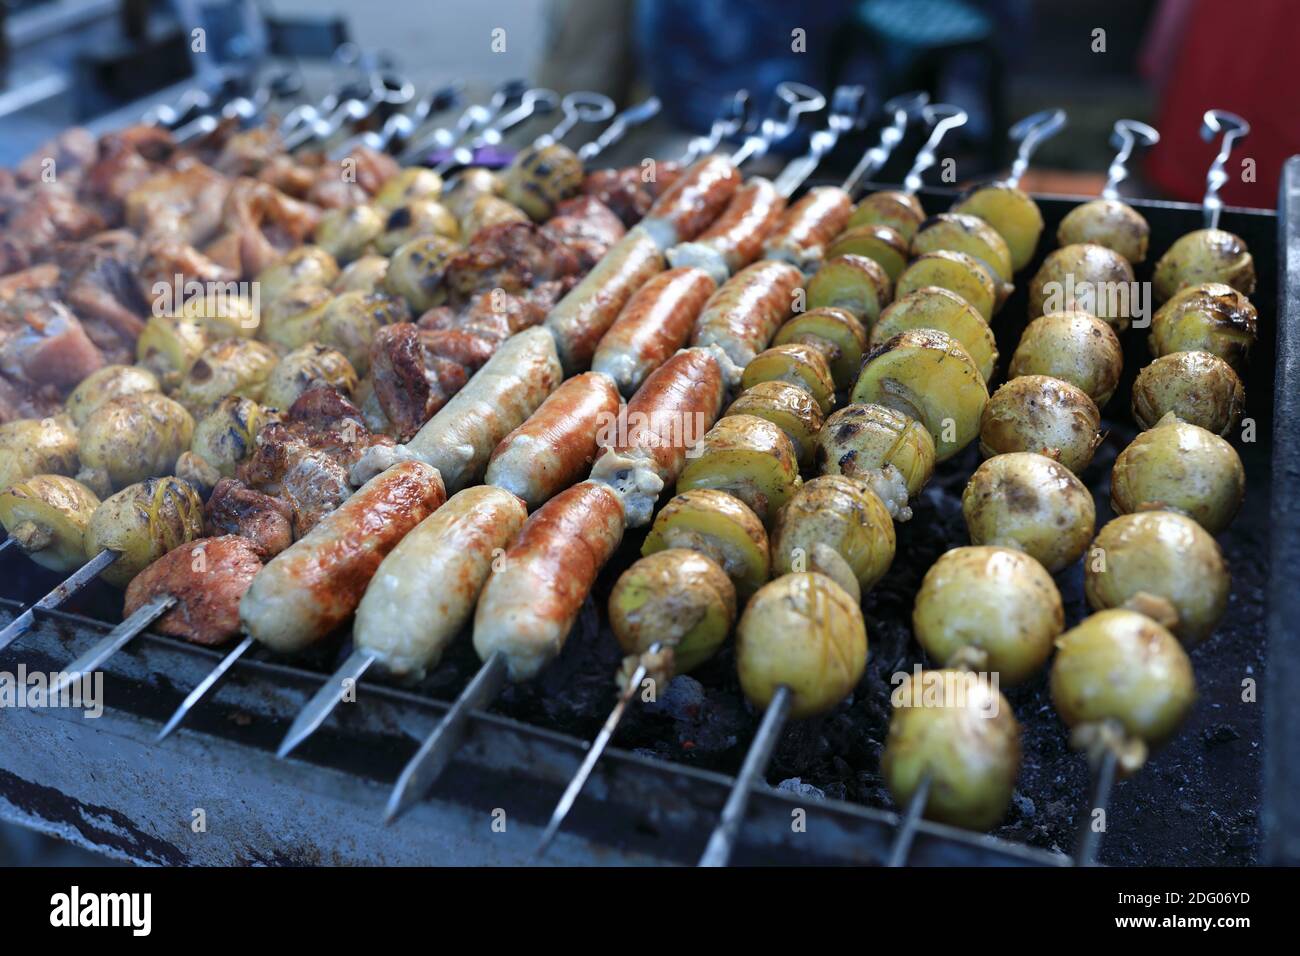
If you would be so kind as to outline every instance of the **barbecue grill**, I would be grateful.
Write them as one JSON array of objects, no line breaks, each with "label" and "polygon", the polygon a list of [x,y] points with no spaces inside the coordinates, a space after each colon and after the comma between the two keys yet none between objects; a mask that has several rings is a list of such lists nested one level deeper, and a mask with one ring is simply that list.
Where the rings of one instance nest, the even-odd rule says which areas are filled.
[{"label": "barbecue grill", "polygon": [[[559,660],[538,681],[509,688],[489,713],[474,713],[465,745],[425,801],[391,827],[380,822],[391,781],[478,667],[467,638],[423,684],[405,691],[369,682],[358,686],[359,707],[344,706],[287,762],[272,756],[287,726],[346,652],[338,643],[291,665],[248,654],[178,733],[155,744],[157,728],[220,658],[219,652],[149,633],[105,665],[104,715],[92,721],[71,710],[6,709],[0,743],[0,816],[126,860],[154,864],[527,863],[547,816],[612,704],[619,651],[604,617],[609,587],[639,553],[642,533],[630,533],[602,576]],[[1247,376],[1248,415],[1258,423],[1257,441],[1240,447],[1249,486],[1243,512],[1220,540],[1234,578],[1230,607],[1214,638],[1192,652],[1201,697],[1186,727],[1140,774],[1114,787],[1100,859],[1111,864],[1231,864],[1300,862],[1300,750],[1291,676],[1300,677],[1300,639],[1291,623],[1297,604],[1288,572],[1300,558],[1300,516],[1284,484],[1300,476],[1300,158],[1291,159],[1276,213],[1228,209],[1220,225],[1245,239],[1259,264],[1259,339]],[[972,448],[941,467],[899,536],[895,566],[865,604],[870,642],[868,673],[848,704],[787,731],[741,828],[735,863],[883,864],[905,828],[909,864],[1069,866],[1077,829],[1092,808],[1086,760],[1067,747],[1067,732],[1049,705],[1045,675],[1007,694],[1024,729],[1024,762],[1008,820],[989,836],[909,818],[891,804],[880,777],[879,758],[888,724],[890,675],[923,662],[908,632],[911,603],[925,569],[947,548],[965,543],[959,494],[979,454]],[[558,863],[692,863],[702,851],[759,719],[740,694],[730,649],[689,677],[678,678],[653,706],[634,707],[547,858]],[[2,670],[58,671],[120,620],[120,592],[96,583],[60,612],[41,612],[32,633],[0,655]],[[1145,334],[1125,335],[1125,376],[1104,427],[1114,433],[1082,476],[1098,501],[1098,528],[1109,514],[1107,479],[1116,453],[1133,434],[1125,398],[1146,356]],[[0,622],[6,621],[58,581],[11,550],[0,558]],[[1153,260],[1179,236],[1200,226],[1200,206],[1132,201],[1150,222]],[[1025,279],[995,324],[1001,354],[1009,358],[1026,322]],[[1074,198],[1037,196],[1049,238],[1022,277],[1032,275]],[[1086,615],[1081,571],[1057,575],[1070,626]],[[922,190],[926,210],[939,213],[955,198],[949,191]],[[1245,681],[1258,683],[1258,703],[1242,700]]]}]

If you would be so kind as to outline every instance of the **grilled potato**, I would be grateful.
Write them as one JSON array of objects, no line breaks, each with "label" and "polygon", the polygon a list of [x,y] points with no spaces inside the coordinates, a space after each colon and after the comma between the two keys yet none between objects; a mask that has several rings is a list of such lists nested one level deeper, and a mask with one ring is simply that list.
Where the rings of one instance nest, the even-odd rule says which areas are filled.
[{"label": "grilled potato", "polygon": [[865,197],[857,204],[848,223],[848,228],[869,225],[883,225],[894,229],[905,242],[909,243],[926,217],[923,208],[914,194],[889,190],[876,192]]},{"label": "grilled potato", "polygon": [[833,407],[835,387],[828,364],[823,354],[811,345],[798,343],[788,343],[773,346],[753,358],[746,366],[742,375],[741,386],[745,390],[761,383],[777,381],[789,383],[807,391],[817,403],[821,412],[825,414]]},{"label": "grilled potato", "polygon": [[[267,412],[256,401],[238,396],[228,396],[196,424],[190,448],[191,452],[209,465],[219,477],[234,478],[237,465],[252,452],[257,434],[268,420]],[[204,482],[210,485],[216,482]]]},{"label": "grilled potato", "polygon": [[827,259],[806,284],[807,307],[810,312],[830,308],[846,310],[868,329],[891,299],[891,282],[889,276],[879,263],[865,256],[850,253]]},{"label": "grilled potato", "polygon": [[988,222],[1005,241],[1010,253],[1013,271],[1018,272],[1027,266],[1033,258],[1044,228],[1044,219],[1035,201],[1019,188],[1002,183],[993,183],[976,189],[952,207],[952,213],[974,215]]},{"label": "grilled potato", "polygon": [[1218,229],[1204,229],[1191,232],[1178,239],[1156,263],[1153,278],[1154,293],[1157,301],[1164,302],[1186,287],[1212,283],[1225,284],[1248,296],[1255,292],[1256,278],[1253,259],[1244,241],[1234,234]]},{"label": "grilled potato", "polygon": [[1046,376],[1032,375],[1012,379],[999,388],[989,400],[981,419],[980,451],[986,457],[1013,452],[1033,452],[1059,462],[1077,474],[1087,467],[1102,440],[1100,432],[1100,414],[1095,404],[1084,391],[1067,382]]},{"label": "grilled potato", "polygon": [[259,286],[264,307],[275,302],[283,295],[304,286],[331,286],[339,277],[339,265],[331,254],[318,246],[304,245],[290,251],[258,275],[256,280]]},{"label": "grilled potato", "polygon": [[303,392],[317,385],[329,385],[350,397],[358,387],[358,375],[342,352],[317,343],[310,343],[285,355],[273,369],[266,381],[262,397],[264,403],[272,408],[288,409]]},{"label": "grilled potato", "polygon": [[359,376],[367,375],[370,365],[370,344],[376,331],[383,325],[411,321],[412,316],[405,300],[385,293],[369,293],[357,290],[338,294],[329,302],[322,315],[315,339],[319,344],[338,350],[346,357]]},{"label": "grilled potato", "polygon": [[14,483],[37,474],[73,474],[79,469],[78,432],[69,416],[62,415],[43,419],[19,419],[0,424],[0,491]]},{"label": "grilled potato", "polygon": [[539,147],[528,147],[519,153],[504,174],[504,198],[526,212],[534,221],[541,222],[551,217],[559,203],[576,195],[581,188],[585,175],[584,164],[570,148],[558,143],[553,143]]},{"label": "grilled potato", "polygon": [[347,263],[370,251],[373,243],[385,230],[387,216],[372,205],[360,204],[348,207],[328,210],[322,215],[312,237],[317,246],[334,257],[336,263]]},{"label": "grilled potato", "polygon": [[413,314],[421,314],[444,301],[446,293],[443,283],[447,263],[460,249],[455,243],[443,236],[425,236],[410,241],[393,252],[385,279],[385,290],[394,295],[404,298],[410,305]]},{"label": "grilled potato", "polygon": [[[484,196],[500,197],[504,188],[503,178],[496,173],[483,167],[471,167],[459,173],[450,188],[440,199],[459,220],[465,220],[477,200]],[[473,234],[462,227],[462,235],[468,238]]]},{"label": "grilled potato", "polygon": [[1012,292],[1013,272],[1011,254],[1006,242],[996,230],[981,218],[965,214],[945,213],[930,218],[921,225],[911,241],[911,256],[918,257],[927,253],[945,250],[960,252],[970,256],[982,264],[997,284],[998,308]]},{"label": "grilled potato", "polygon": [[697,489],[676,494],[659,512],[642,546],[641,553],[646,556],[668,549],[683,548],[699,552],[717,563],[734,583],[739,598],[743,603],[768,579],[770,570],[769,540],[762,523],[752,510],[739,499],[725,492],[711,489]]},{"label": "grilled potato", "polygon": [[710,488],[729,492],[748,505],[766,525],[785,504],[801,483],[795,451],[786,435],[769,421],[749,415],[737,415],[720,419],[705,435],[695,456],[688,459],[676,485],[679,492],[700,488]]},{"label": "grilled potato", "polygon": [[896,520],[905,521],[911,519],[911,510],[907,506],[909,499],[916,497],[932,475],[935,462],[935,447],[933,437],[919,422],[891,408],[874,404],[850,404],[830,416],[818,436],[815,460],[818,469],[824,474],[848,476],[868,482]]},{"label": "grilled potato", "polygon": [[305,285],[283,292],[274,302],[265,305],[262,311],[261,338],[283,350],[297,348],[319,338],[326,313],[336,297],[327,287],[319,285]]},{"label": "grilled potato", "polygon": [[120,551],[120,557],[104,571],[102,578],[117,586],[125,587],[140,571],[177,546],[201,536],[203,532],[203,504],[195,491],[186,481],[173,477],[161,477],[129,485],[103,501],[91,516],[84,538],[85,558],[89,559],[106,549]]},{"label": "grilled potato", "polygon": [[937,287],[956,294],[972,306],[986,322],[991,322],[998,301],[996,283],[987,268],[974,258],[964,253],[948,250],[941,250],[925,254],[912,261],[899,278],[895,291],[895,300],[900,299],[923,288]]},{"label": "grilled potato", "polygon": [[1155,313],[1148,340],[1152,355],[1158,357],[1182,351],[1207,351],[1225,360],[1239,373],[1244,372],[1246,361],[1257,336],[1257,311],[1245,295],[1222,283],[1207,283],[1185,288],[1178,292]]},{"label": "grilled potato", "polygon": [[828,247],[825,253],[827,260],[847,255],[858,255],[874,261],[885,271],[891,285],[898,280],[908,261],[908,243],[902,236],[890,227],[881,225],[863,225],[848,229],[840,234]]},{"label": "grilled potato", "polygon": [[164,388],[174,388],[212,340],[208,332],[199,322],[172,316],[152,316],[147,322],[136,342],[136,354],[138,363],[152,373]]},{"label": "grilled potato", "polygon": [[995,338],[989,325],[976,309],[958,295],[938,287],[925,287],[899,296],[882,314],[871,332],[870,343],[873,349],[881,346],[896,335],[914,329],[936,329],[949,335],[961,345],[974,362],[985,383],[991,379],[995,371],[998,355]]},{"label": "grilled potato", "polygon": [[382,290],[389,265],[389,261],[386,256],[375,254],[367,254],[358,258],[346,266],[331,286],[331,291],[340,296],[350,292],[374,293],[378,290]]},{"label": "grilled potato", "polygon": [[442,194],[444,183],[441,175],[432,169],[420,167],[410,167],[400,171],[386,181],[375,195],[374,200],[375,204],[385,210],[395,209],[414,200],[437,200]]},{"label": "grilled potato", "polygon": [[1033,320],[1025,329],[1010,362],[1008,373],[1011,378],[1032,375],[1049,376],[1069,383],[1084,391],[1101,408],[1109,401],[1119,383],[1123,366],[1123,351],[1117,335],[1108,324],[1085,312],[1069,311],[1045,315]]},{"label": "grilled potato", "polygon": [[767,420],[778,427],[790,440],[801,466],[811,463],[816,441],[824,421],[820,407],[809,392],[787,382],[769,381],[760,383],[745,390],[726,411],[725,415],[750,415]]},{"label": "grilled potato", "polygon": [[1130,292],[1134,287],[1135,279],[1131,264],[1123,256],[1103,246],[1092,244],[1065,246],[1049,254],[1031,281],[1029,289],[1029,313],[1031,318],[1054,312],[1081,310],[1107,321],[1118,334],[1129,328],[1138,304],[1133,301]]},{"label": "grilled potato", "polygon": [[162,391],[157,377],[147,369],[140,366],[108,365],[96,371],[82,381],[69,395],[65,403],[65,410],[75,426],[80,427],[94,410],[107,401],[133,394]]},{"label": "grilled potato", "polygon": [[102,496],[146,478],[170,474],[179,455],[189,448],[194,429],[194,421],[190,413],[180,404],[158,393],[142,393],[112,400],[95,410],[78,432],[81,467],[76,478]]},{"label": "grilled potato", "polygon": [[1117,200],[1099,199],[1078,205],[1063,218],[1057,233],[1058,245],[1063,246],[1075,244],[1097,244],[1114,250],[1135,265],[1145,261],[1147,255],[1150,227],[1144,217],[1129,205]]},{"label": "grilled potato", "polygon": [[375,239],[374,246],[376,251],[383,255],[391,255],[398,247],[416,238],[427,235],[439,235],[454,240],[459,239],[459,223],[447,208],[432,199],[416,199],[397,207],[387,214],[383,232]]},{"label": "grilled potato", "polygon": [[230,338],[215,343],[207,348],[186,374],[175,393],[176,398],[193,416],[204,417],[226,397],[232,395],[260,400],[268,378],[279,361],[275,351],[265,343],[253,340]]},{"label": "grilled potato", "polygon": [[1245,404],[1245,393],[1241,380],[1230,364],[1214,354],[1204,351],[1169,352],[1140,370],[1132,388],[1132,412],[1135,420],[1142,429],[1152,428],[1170,412],[1181,420],[1205,429],[1226,439],[1240,421]]},{"label": "grilled potato", "polygon": [[531,221],[527,213],[516,205],[498,196],[492,195],[484,195],[476,198],[460,221],[460,235],[467,239],[471,238],[483,229],[497,224],[518,222],[527,223]]},{"label": "grilled potato", "polygon": [[88,488],[74,479],[61,475],[39,473],[9,485],[0,492],[0,523],[21,549],[37,564],[56,572],[71,572],[85,561],[83,536],[90,519],[101,500]]},{"label": "grilled potato", "polygon": [[867,347],[867,335],[862,323],[847,309],[831,306],[820,306],[788,320],[778,331],[772,345],[800,344],[813,345],[827,360],[835,388],[847,388],[853,383],[860,369],[862,357]]},{"label": "grilled potato", "polygon": [[182,319],[195,322],[204,328],[211,339],[221,339],[231,337],[251,338],[255,336],[260,323],[260,317],[254,309],[253,303],[247,298],[239,295],[228,295],[223,292],[208,291],[204,294],[193,296],[184,303],[179,314]]}]

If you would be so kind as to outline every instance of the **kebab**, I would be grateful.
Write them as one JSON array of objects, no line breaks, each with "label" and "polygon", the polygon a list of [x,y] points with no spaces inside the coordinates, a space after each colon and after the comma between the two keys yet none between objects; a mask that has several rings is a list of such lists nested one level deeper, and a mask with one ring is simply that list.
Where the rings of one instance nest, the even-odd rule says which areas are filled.
[{"label": "kebab", "polygon": [[1136,265],[1146,260],[1150,228],[1145,218],[1131,206],[1121,200],[1118,187],[1128,176],[1127,164],[1136,146],[1150,147],[1158,143],[1160,138],[1156,129],[1135,120],[1122,119],[1115,122],[1110,142],[1118,151],[1108,169],[1108,176],[1099,199],[1078,205],[1063,217],[1057,233],[1058,244],[1064,246],[1085,243],[1098,244],[1114,250]]}]

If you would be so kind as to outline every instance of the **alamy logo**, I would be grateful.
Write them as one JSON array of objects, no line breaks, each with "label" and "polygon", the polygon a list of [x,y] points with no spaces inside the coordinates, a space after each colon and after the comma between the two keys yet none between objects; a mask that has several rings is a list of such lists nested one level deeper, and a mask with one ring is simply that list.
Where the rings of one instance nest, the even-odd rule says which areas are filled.
[{"label": "alamy logo", "polygon": [[63,672],[28,671],[25,664],[20,663],[15,672],[0,671],[0,708],[36,708],[53,707],[83,710],[85,718],[94,719],[103,715],[103,671],[98,671],[77,675],[69,675]]},{"label": "alamy logo", "polygon": [[151,893],[82,893],[75,884],[68,893],[58,893],[51,897],[50,926],[65,928],[90,927],[130,927],[134,936],[148,936],[151,931]]}]

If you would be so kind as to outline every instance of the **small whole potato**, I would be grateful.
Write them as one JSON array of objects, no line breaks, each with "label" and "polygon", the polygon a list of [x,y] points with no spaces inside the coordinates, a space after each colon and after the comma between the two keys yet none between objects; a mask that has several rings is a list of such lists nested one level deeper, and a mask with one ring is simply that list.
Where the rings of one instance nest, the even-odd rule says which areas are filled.
[{"label": "small whole potato", "polygon": [[413,240],[400,247],[392,254],[384,285],[389,293],[404,298],[410,305],[413,314],[421,314],[445,300],[444,278],[448,262],[459,250],[457,244],[443,236],[425,236]]},{"label": "small whole potato", "polygon": [[896,545],[894,526],[886,507],[865,482],[839,475],[825,475],[806,482],[780,513],[773,529],[772,548],[774,570],[781,574],[797,571],[817,571],[833,579],[857,600],[874,586],[888,570],[893,559]]},{"label": "small whole potato", "polygon": [[1022,189],[1003,183],[993,183],[976,189],[952,207],[953,213],[974,215],[988,222],[1004,239],[1010,252],[1013,270],[1018,272],[1032,261],[1044,228],[1044,220],[1036,203]]},{"label": "small whole potato", "polygon": [[376,205],[384,209],[394,209],[416,199],[436,200],[441,196],[444,183],[441,175],[432,169],[420,167],[411,167],[402,170],[387,180],[375,195],[374,200]]},{"label": "small whole potato", "polygon": [[176,400],[193,415],[203,417],[216,407],[226,396],[233,395],[260,400],[268,378],[280,360],[275,350],[263,342],[236,338],[229,338],[210,345],[188,371],[175,392]]},{"label": "small whole potato", "polygon": [[916,675],[905,675],[893,693],[894,708],[880,768],[893,798],[900,807],[907,806],[924,778],[931,779],[924,814],[927,818],[970,829],[987,831],[1002,819],[1011,800],[1020,766],[1020,727],[1007,700],[996,687],[973,673],[950,670],[928,670]]},{"label": "small whole potato", "polygon": [[749,601],[737,627],[736,663],[743,692],[753,705],[765,710],[780,687],[788,687],[792,693],[790,716],[798,720],[831,710],[850,694],[864,673],[868,650],[866,626],[860,607],[836,582],[820,573],[789,573],[764,585]]},{"label": "small whole potato", "polygon": [[285,355],[270,373],[263,390],[263,401],[269,407],[287,410],[303,392],[317,385],[330,385],[348,397],[357,389],[358,377],[350,362],[341,352],[318,343],[310,343]]},{"label": "small whole potato", "polygon": [[373,206],[361,204],[343,208],[327,210],[321,217],[313,235],[313,240],[317,246],[333,256],[337,263],[347,263],[369,251],[375,240],[385,231],[386,215]]},{"label": "small whole potato", "polygon": [[471,239],[482,230],[492,226],[507,223],[528,223],[532,221],[527,213],[514,203],[495,195],[482,195],[477,197],[459,221],[460,236]]},{"label": "small whole potato", "polygon": [[286,291],[262,308],[261,335],[268,342],[282,349],[292,349],[318,339],[325,315],[336,296],[326,286],[304,285]]},{"label": "small whole potato", "polygon": [[877,348],[894,336],[913,329],[936,329],[948,334],[962,346],[974,361],[986,383],[995,372],[998,355],[994,334],[986,321],[974,307],[958,295],[945,289],[931,286],[901,295],[883,312],[870,334],[870,345]]},{"label": "small whole potato", "polygon": [[243,295],[230,295],[212,289],[203,294],[193,296],[186,301],[180,311],[180,317],[197,323],[203,327],[213,339],[236,337],[252,338],[256,333],[260,321],[252,302]]},{"label": "small whole potato", "polygon": [[[470,167],[459,173],[448,190],[439,198],[458,219],[464,220],[477,200],[484,196],[499,197],[504,189],[504,183],[501,175],[483,167]],[[462,229],[462,234],[467,238],[473,234]]]},{"label": "small whole potato", "polygon": [[61,415],[40,419],[18,419],[0,424],[0,490],[35,474],[73,474],[79,469],[78,442],[78,431],[69,416]]},{"label": "small whole potato", "polygon": [[449,210],[435,200],[417,199],[404,204],[389,212],[384,223],[384,230],[374,241],[374,249],[382,255],[390,255],[399,247],[407,242],[424,235],[442,235],[454,240],[459,236],[459,223]]},{"label": "small whole potato", "polygon": [[90,560],[104,550],[118,551],[120,555],[102,574],[103,578],[116,586],[125,587],[140,571],[177,546],[203,535],[203,503],[195,491],[186,481],[173,477],[149,478],[126,487],[102,502],[92,515],[84,535],[85,558]]},{"label": "small whole potato", "polygon": [[504,174],[504,198],[526,212],[534,221],[541,222],[551,217],[559,203],[576,195],[581,188],[585,174],[583,163],[571,149],[559,143],[553,143],[538,147],[529,147],[519,153]]},{"label": "small whole potato", "polygon": [[382,288],[389,264],[387,256],[375,254],[369,254],[360,257],[347,265],[341,272],[339,276],[331,286],[331,290],[340,296],[349,292],[373,293]]},{"label": "small whole potato", "polygon": [[197,422],[189,450],[212,468],[219,477],[234,478],[238,464],[252,452],[257,434],[267,421],[266,412],[257,402],[237,396],[230,396],[221,401],[213,411]]},{"label": "small whole potato", "polygon": [[1101,441],[1099,412],[1094,402],[1084,391],[1065,381],[1041,375],[1028,375],[1010,379],[995,392],[986,406],[981,420],[980,449],[985,458],[1011,452],[1034,452],[1059,462],[1077,474],[1087,467]]},{"label": "small whole potato", "polygon": [[101,500],[92,491],[74,479],[62,475],[38,474],[9,485],[0,491],[0,524],[27,556],[41,566],[57,572],[69,572],[79,567],[85,560],[83,535],[90,519]]},{"label": "small whole potato", "polygon": [[1245,392],[1240,378],[1229,363],[1206,351],[1171,352],[1158,358],[1140,371],[1132,387],[1132,408],[1134,419],[1143,430],[1151,428],[1168,414],[1225,438],[1235,429],[1241,418],[1245,403]]},{"label": "small whole potato", "polygon": [[1154,314],[1148,341],[1152,354],[1158,357],[1176,352],[1202,350],[1216,355],[1228,362],[1239,373],[1243,371],[1250,351],[1257,339],[1257,311],[1245,295],[1222,283],[1208,283],[1186,288],[1177,293]]},{"label": "small whole potato", "polygon": [[848,310],[831,305],[814,308],[787,321],[778,331],[772,342],[774,346],[789,344],[811,345],[818,349],[826,359],[836,388],[846,388],[852,385],[860,369],[863,354],[867,349],[868,337],[862,323]]},{"label": "small whole potato", "polygon": [[888,274],[874,259],[852,253],[830,258],[821,265],[806,285],[808,313],[823,309],[844,309],[868,329],[891,299],[891,282]]},{"label": "small whole potato", "polygon": [[925,575],[915,601],[912,617],[914,635],[927,654],[942,666],[984,672],[997,671],[1000,682],[1009,686],[1024,682],[1042,669],[1051,653],[1054,639],[1063,632],[1065,619],[1061,596],[1051,575],[1037,561],[1022,552],[1004,547],[956,547],[940,557]]},{"label": "small whole potato", "polygon": [[385,293],[351,291],[338,294],[326,305],[315,340],[320,344],[338,350],[347,358],[359,376],[368,374],[370,362],[370,345],[376,331],[382,326],[411,320],[411,314],[405,300]]},{"label": "small whole potato", "polygon": [[332,255],[318,246],[304,245],[291,250],[273,264],[259,273],[256,279],[264,307],[275,302],[283,295],[295,289],[305,286],[318,286],[329,287],[339,278],[339,265]]},{"label": "small whole potato", "polygon": [[1209,637],[1226,610],[1230,585],[1229,573],[1221,552],[1213,537],[1189,517],[1166,511],[1151,511],[1118,516],[1101,529],[1085,562],[1085,589],[1090,606],[1096,610],[1125,607],[1145,613],[1173,632],[1186,646],[1191,647]]},{"label": "small whole potato", "polygon": [[1187,515],[1212,534],[1218,534],[1228,526],[1237,513],[1244,495],[1245,477],[1242,462],[1232,444],[1203,428],[1179,420],[1171,413],[1150,429],[1139,434],[1116,458],[1111,478],[1111,505],[1118,515],[1150,510],[1171,510]]},{"label": "small whole potato", "polygon": [[693,550],[673,548],[641,557],[621,575],[611,592],[609,603],[610,625],[625,655],[642,655],[658,643],[672,649],[675,674],[688,672],[712,656],[726,639],[736,618],[737,610],[735,589],[728,575],[710,558]]},{"label": "small whole potato", "polygon": [[1173,634],[1146,616],[1123,608],[1096,612],[1058,639],[1050,680],[1052,701],[1065,724],[1077,731],[1081,725],[1111,722],[1119,726],[1129,738],[1154,747],[1171,737],[1188,714],[1196,696],[1194,673],[1186,653]]},{"label": "small whole potato", "polygon": [[765,381],[752,386],[743,391],[726,411],[724,416],[749,415],[765,419],[780,428],[790,440],[801,465],[810,463],[824,420],[820,406],[807,390],[783,381]]},{"label": "small whole potato", "polygon": [[1110,325],[1085,312],[1075,310],[1044,315],[1030,322],[1022,334],[1008,370],[1009,378],[1031,375],[1049,376],[1069,383],[1084,391],[1101,408],[1110,400],[1119,383],[1123,367],[1123,351],[1120,341]]},{"label": "small whole potato", "polygon": [[136,342],[137,363],[154,374],[163,387],[171,388],[178,384],[211,341],[211,336],[202,325],[194,321],[166,315],[149,317]]},{"label": "small whole potato", "polygon": [[1137,301],[1135,276],[1131,264],[1120,254],[1101,245],[1085,243],[1066,246],[1049,254],[1031,281],[1029,289],[1029,313],[1032,318],[1056,312],[1081,310],[1106,321],[1118,334],[1128,329],[1142,303]]},{"label": "small whole potato", "polygon": [[838,410],[829,417],[818,436],[814,459],[816,466],[823,474],[842,475],[868,481],[896,520],[905,521],[912,517],[907,502],[918,495],[933,473],[935,462],[935,446],[933,438],[922,424],[902,413],[882,405],[854,403]]},{"label": "small whole potato", "polygon": [[991,321],[997,304],[997,285],[986,267],[969,255],[949,250],[940,250],[925,254],[913,260],[899,278],[895,291],[895,298],[900,299],[923,288],[938,287],[954,293],[971,305],[987,323]]},{"label": "small whole potato", "polygon": [[1165,301],[1184,288],[1205,283],[1223,283],[1248,296],[1255,291],[1256,277],[1253,259],[1244,241],[1234,234],[1218,229],[1203,229],[1191,232],[1179,238],[1156,263],[1153,278],[1154,293],[1157,301]]},{"label": "small whole potato", "polygon": [[139,393],[107,402],[93,412],[79,431],[79,444],[81,468],[76,477],[98,494],[107,495],[112,491],[145,479],[172,473],[177,457],[189,448],[194,430],[194,419],[183,406],[159,393]]},{"label": "small whole potato", "polygon": [[69,395],[65,402],[65,410],[75,426],[80,427],[92,412],[107,401],[129,395],[150,392],[161,392],[161,386],[156,376],[146,368],[140,366],[108,365],[96,371],[82,381]]},{"label": "small whole potato", "polygon": [[893,228],[908,243],[927,216],[915,194],[894,190],[885,190],[868,195],[857,204],[848,223],[849,228],[865,225],[884,225]]},{"label": "small whole potato", "polygon": [[1095,525],[1095,507],[1091,494],[1078,478],[1061,464],[1038,454],[1019,452],[994,456],[981,464],[965,487],[962,500],[963,515],[973,544],[1003,546],[1023,551],[1053,573],[1063,569],[1079,559],[1092,539]]},{"label": "small whole potato", "polygon": [[1057,233],[1058,245],[1063,246],[1078,244],[1097,244],[1113,250],[1135,265],[1146,260],[1150,231],[1150,226],[1142,215],[1128,204],[1118,200],[1099,199],[1078,205],[1063,218]]},{"label": "small whole potato", "polygon": [[739,499],[725,492],[711,489],[696,489],[677,494],[661,509],[643,543],[641,553],[646,556],[668,549],[683,548],[702,553],[719,565],[734,583],[740,601],[747,600],[769,577],[771,564],[769,539],[762,523],[752,510]]},{"label": "small whole potato", "polygon": [[729,492],[748,505],[765,524],[770,522],[801,484],[796,453],[789,440],[781,430],[767,420],[746,414],[721,418],[704,436],[697,456],[688,459],[677,481],[679,492],[706,487]]}]

